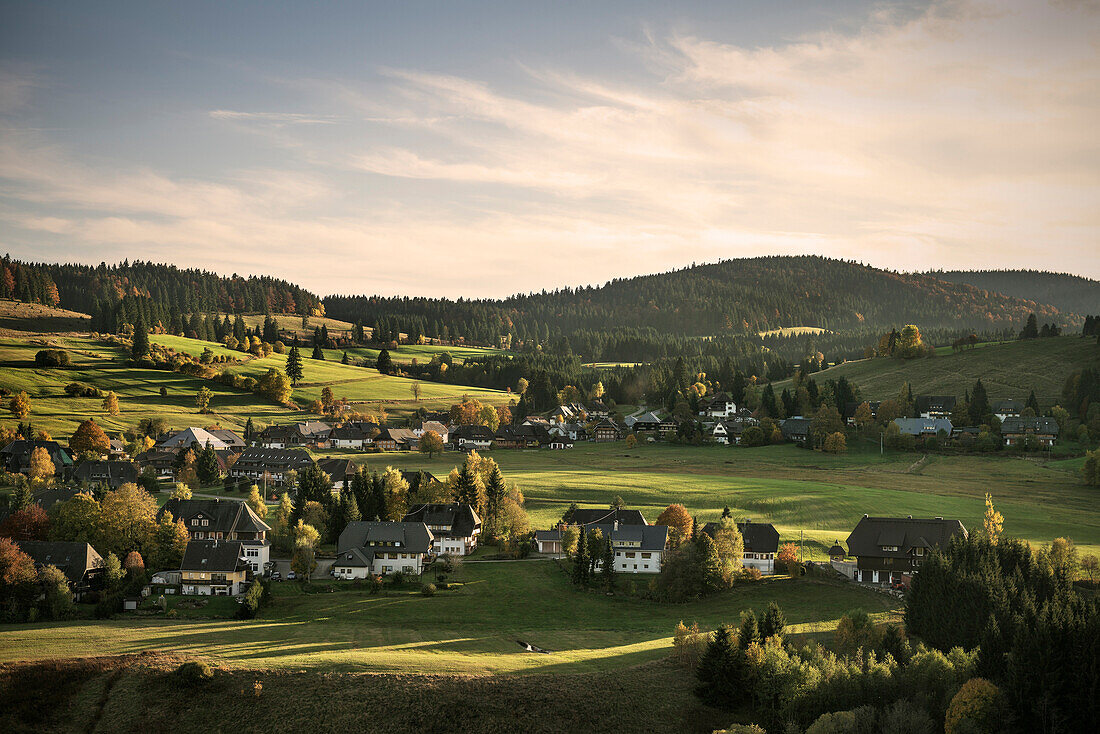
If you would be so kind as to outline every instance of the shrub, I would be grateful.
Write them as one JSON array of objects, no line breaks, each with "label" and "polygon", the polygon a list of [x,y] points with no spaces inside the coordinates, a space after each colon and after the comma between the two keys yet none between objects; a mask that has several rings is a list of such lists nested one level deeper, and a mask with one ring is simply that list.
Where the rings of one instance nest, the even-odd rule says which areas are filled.
[{"label": "shrub", "polygon": [[42,367],[64,367],[70,365],[70,357],[69,353],[63,350],[46,349],[36,353],[35,358],[35,365]]},{"label": "shrub", "polygon": [[175,672],[176,677],[183,685],[190,686],[196,686],[209,681],[213,678],[213,670],[207,663],[199,661],[190,661],[180,665]]},{"label": "shrub", "polygon": [[952,699],[947,711],[945,721],[945,734],[992,734],[998,731],[1005,715],[1006,707],[999,688],[983,678],[972,678],[963,685]]},{"label": "shrub", "polygon": [[762,579],[763,575],[759,569],[754,567],[745,567],[739,572],[737,580],[744,583],[759,581]]},{"label": "shrub", "polygon": [[375,575],[371,575],[366,580],[367,589],[369,594],[377,594],[381,592],[383,587],[383,583],[381,577]]},{"label": "shrub", "polygon": [[405,582],[405,577],[403,572],[395,572],[392,577],[392,582],[395,586],[399,585],[403,585]]},{"label": "shrub", "polygon": [[422,594],[429,597],[432,596],[436,593],[436,587],[433,583],[429,583],[422,586],[421,591]]},{"label": "shrub", "polygon": [[263,599],[263,585],[258,581],[254,581],[245,594],[242,602],[239,607],[237,615],[238,619],[250,619],[255,617],[261,606]]},{"label": "shrub", "polygon": [[76,382],[71,382],[66,385],[64,389],[67,395],[71,397],[84,397],[97,398],[102,397],[102,392],[99,388],[88,385],[84,383]]}]

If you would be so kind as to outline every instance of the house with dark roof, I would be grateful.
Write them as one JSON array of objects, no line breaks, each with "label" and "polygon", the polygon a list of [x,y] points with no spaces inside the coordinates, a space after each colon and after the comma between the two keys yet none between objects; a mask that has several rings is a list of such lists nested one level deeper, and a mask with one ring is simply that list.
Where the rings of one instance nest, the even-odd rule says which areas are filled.
[{"label": "house with dark roof", "polygon": [[576,508],[566,512],[561,521],[567,525],[580,525],[611,524],[617,522],[621,525],[648,525],[640,510],[630,509],[598,508]]},{"label": "house with dark roof", "polygon": [[333,448],[363,450],[373,445],[374,439],[381,432],[381,427],[374,423],[363,421],[345,423],[341,426],[334,427],[329,434],[329,445]]},{"label": "house with dark roof", "polygon": [[338,491],[345,486],[349,486],[352,478],[356,472],[356,466],[349,459],[337,458],[322,458],[317,460],[318,467],[330,477],[333,483],[333,489],[334,493]]},{"label": "house with dark roof", "polygon": [[992,402],[991,409],[992,414],[997,416],[1002,423],[1010,417],[1015,418],[1020,417],[1022,411],[1024,410],[1025,406],[1022,402],[1012,399],[1003,399]]},{"label": "house with dark roof", "polygon": [[102,587],[105,564],[104,560],[92,546],[85,542],[33,541],[19,541],[19,548],[35,562],[36,568],[52,565],[56,567],[66,575],[76,601],[81,601],[88,592]]},{"label": "house with dark roof", "polygon": [[593,427],[592,431],[593,437],[596,442],[612,442],[620,440],[622,437],[621,429],[614,421],[609,418],[604,418]]},{"label": "house with dark roof", "polygon": [[919,417],[926,419],[945,418],[949,418],[955,407],[957,400],[956,396],[919,395],[914,398],[914,408]]},{"label": "house with dark roof", "polygon": [[317,448],[326,448],[332,427],[329,423],[318,421],[306,421],[293,424],[278,426],[271,426],[258,434],[256,438],[256,444],[264,448],[281,449],[306,446]]},{"label": "house with dark roof", "polygon": [[121,460],[88,460],[80,463],[73,471],[73,478],[76,482],[90,486],[99,486],[111,489],[116,489],[125,483],[136,483],[138,479],[138,467],[133,462]]},{"label": "house with dark roof", "polygon": [[800,416],[793,416],[780,422],[780,429],[784,439],[791,442],[804,444],[807,442],[812,421],[810,419]]},{"label": "house with dark roof", "polygon": [[38,492],[33,495],[32,501],[48,512],[53,505],[59,502],[65,502],[73,498],[82,491],[79,487],[54,487],[54,488],[43,490]]},{"label": "house with dark roof", "polygon": [[266,535],[272,530],[243,500],[225,499],[179,499],[173,498],[168,500],[158,513],[158,522],[165,513],[170,513],[174,519],[183,521],[188,531],[191,541],[201,540],[238,541],[242,543],[244,556],[254,572],[260,573],[270,561],[270,541]]},{"label": "house with dark roof", "polygon": [[967,531],[960,521],[938,517],[925,519],[908,517],[904,518],[872,517],[864,515],[847,539],[848,554],[856,558],[855,580],[860,582],[887,585],[896,581],[905,582],[920,566],[925,558],[933,549],[947,546],[954,536],[966,537]]},{"label": "house with dark roof", "polygon": [[572,449],[574,446],[574,440],[566,435],[560,434],[556,434],[549,437],[545,446],[551,450],[557,450]]},{"label": "house with dark roof", "polygon": [[305,449],[248,448],[244,450],[229,471],[230,476],[238,480],[247,479],[262,484],[271,483],[280,484],[284,482],[289,471],[301,472],[313,464],[313,460]]},{"label": "house with dark roof", "polygon": [[945,418],[898,418],[893,421],[898,427],[902,435],[910,435],[920,438],[935,437],[940,436],[940,432],[943,431],[943,437],[950,437],[953,430],[952,422]]},{"label": "house with dark roof", "polygon": [[700,410],[699,415],[712,418],[726,418],[733,417],[737,412],[737,406],[729,394],[725,392],[721,392],[709,400],[705,407]]},{"label": "house with dark roof", "polygon": [[161,437],[156,443],[156,447],[160,449],[185,449],[190,448],[197,444],[200,448],[204,448],[209,445],[216,450],[223,450],[233,448],[240,450],[246,446],[243,439],[233,431],[226,429],[212,429],[208,430],[200,427],[190,427],[183,430],[171,432]]},{"label": "house with dark roof", "polygon": [[28,440],[18,439],[0,449],[0,465],[9,472],[26,474],[29,469],[31,453],[37,448],[44,448],[49,454],[55,468],[55,476],[62,478],[68,477],[74,464],[73,460],[69,452],[55,441],[49,440]]},{"label": "house with dark roof", "polygon": [[236,596],[242,593],[252,567],[244,556],[243,542],[228,540],[192,540],[187,545],[180,568],[182,593],[187,595],[218,596]]},{"label": "house with dark roof", "polygon": [[635,433],[640,432],[655,432],[660,430],[661,424],[661,418],[657,412],[653,411],[645,411],[638,414],[634,415],[624,420],[624,425]]},{"label": "house with dark roof", "polygon": [[[663,525],[627,525],[614,522],[607,524],[596,524],[585,526],[586,533],[594,529],[599,529],[603,537],[611,542],[614,552],[615,571],[621,573],[659,573],[668,541],[668,527]],[[536,545],[540,553],[561,553],[564,525],[551,530],[535,532]],[[602,567],[602,559],[597,559],[596,564],[597,571]]]},{"label": "house with dark roof", "polygon": [[365,578],[372,575],[387,575],[392,573],[421,574],[434,558],[432,551],[434,535],[424,522],[395,522],[357,521],[349,523],[339,537],[337,544],[337,555],[332,568],[334,577],[344,579]]},{"label": "house with dark roof", "polygon": [[591,401],[587,407],[588,416],[592,419],[601,419],[609,417],[611,411],[601,398],[596,400]]},{"label": "house with dark roof", "polygon": [[174,477],[178,451],[174,450],[159,450],[154,448],[135,456],[135,462],[141,471],[150,467],[157,478],[170,478]]},{"label": "house with dark roof", "polygon": [[463,450],[475,449],[480,450],[490,449],[494,439],[494,434],[488,427],[477,425],[461,425],[450,431],[449,439],[456,449]]},{"label": "house with dark roof", "polygon": [[481,529],[481,519],[469,504],[449,503],[447,504],[423,504],[414,506],[405,516],[402,521],[408,523],[425,523],[433,535],[432,552],[436,555],[464,556],[476,550]]},{"label": "house with dark roof", "polygon": [[[747,568],[756,568],[766,574],[774,574],[774,561],[778,551],[779,539],[779,533],[772,524],[755,522],[751,520],[736,523],[737,527],[742,536],[744,545],[742,565]],[[701,530],[713,538],[720,526],[718,522],[707,522]]]},{"label": "house with dark roof", "polygon": [[1059,434],[1059,425],[1053,417],[1011,417],[1002,422],[1001,433],[1005,446],[1016,446],[1023,445],[1027,440],[1029,436],[1034,438],[1040,446],[1048,447],[1053,446]]}]

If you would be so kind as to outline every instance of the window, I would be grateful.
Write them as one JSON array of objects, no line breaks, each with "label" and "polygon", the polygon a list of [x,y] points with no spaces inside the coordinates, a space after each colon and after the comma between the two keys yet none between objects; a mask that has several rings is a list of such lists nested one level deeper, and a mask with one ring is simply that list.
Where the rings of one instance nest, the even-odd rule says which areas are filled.
[{"label": "window", "polygon": [[645,559],[649,559],[653,556],[652,555],[651,553],[641,553],[641,558]]},{"label": "window", "polygon": [[924,548],[920,547],[918,547],[915,549],[917,557],[918,556],[923,556],[924,552]]},{"label": "window", "polygon": [[899,550],[898,546],[882,546],[882,550],[884,551],[891,552],[895,552]]},{"label": "window", "polygon": [[202,522],[202,526],[204,527],[208,526],[209,522],[207,519],[203,519]]},{"label": "window", "polygon": [[633,552],[627,552],[626,555],[627,558],[633,558],[637,555]]}]

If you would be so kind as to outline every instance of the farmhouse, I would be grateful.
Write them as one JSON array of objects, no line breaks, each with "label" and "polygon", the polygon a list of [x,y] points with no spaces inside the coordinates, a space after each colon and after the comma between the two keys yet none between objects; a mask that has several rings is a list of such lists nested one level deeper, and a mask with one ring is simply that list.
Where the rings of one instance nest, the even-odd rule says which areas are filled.
[{"label": "farmhouse", "polygon": [[240,541],[214,540],[192,540],[187,545],[180,568],[182,593],[187,595],[218,596],[236,596],[243,592],[243,584],[247,581],[250,565],[243,555],[243,545]]},{"label": "farmhouse", "polygon": [[78,487],[56,487],[34,493],[32,501],[48,512],[53,505],[59,502],[64,502],[70,500],[83,491]]},{"label": "farmhouse", "polygon": [[[737,523],[737,527],[743,538],[744,547],[742,565],[747,568],[755,568],[766,574],[774,574],[774,561],[778,550],[779,540],[779,533],[771,523],[755,523],[750,520]],[[702,531],[713,537],[719,527],[719,523],[709,522],[703,526]]]},{"label": "farmhouse", "polygon": [[104,560],[92,546],[85,542],[26,541],[20,541],[18,545],[22,551],[32,558],[37,568],[52,565],[56,567],[66,575],[76,601],[81,601],[86,593],[101,586],[105,565]]},{"label": "farmhouse", "polygon": [[993,414],[997,416],[1002,423],[1009,418],[1019,418],[1025,406],[1020,401],[1012,399],[1005,399],[994,402],[991,408]]},{"label": "farmhouse", "polygon": [[699,413],[700,416],[716,418],[729,418],[737,415],[737,406],[728,393],[722,392],[713,397],[710,401]]},{"label": "farmhouse", "polygon": [[586,428],[582,424],[574,423],[564,423],[562,424],[555,424],[548,429],[548,434],[551,440],[557,438],[567,438],[571,442],[588,440]]},{"label": "farmhouse", "polygon": [[605,418],[598,423],[593,427],[594,440],[597,442],[611,442],[620,440],[621,436],[620,428],[614,421],[609,418]]},{"label": "farmhouse", "polygon": [[266,536],[271,529],[244,501],[228,499],[173,499],[168,500],[158,514],[158,520],[166,513],[171,513],[172,517],[183,521],[192,540],[221,540],[240,541],[243,546],[243,555],[254,572],[261,572],[270,560],[270,542]]},{"label": "farmhouse", "polygon": [[73,466],[73,461],[69,453],[56,442],[51,440],[25,440],[19,439],[12,442],[0,449],[0,464],[3,468],[12,473],[25,473],[29,470],[31,453],[37,448],[44,448],[49,454],[55,468],[55,474],[59,476],[67,476]]},{"label": "farmhouse", "polygon": [[555,435],[548,439],[546,446],[548,449],[557,450],[572,449],[574,446],[574,440],[566,436]]},{"label": "farmhouse", "polygon": [[937,437],[942,430],[945,436],[950,437],[953,427],[950,420],[943,418],[898,418],[893,421],[899,428],[902,435],[910,435],[918,437]]},{"label": "farmhouse", "polygon": [[382,428],[378,434],[374,439],[374,445],[381,449],[386,451],[409,450],[413,450],[417,448],[420,439],[412,429],[404,428]]},{"label": "farmhouse", "polygon": [[426,524],[433,536],[432,553],[438,555],[464,556],[476,549],[481,528],[481,521],[474,509],[468,504],[451,503],[447,504],[426,504],[414,506],[403,518],[403,523],[421,523]]},{"label": "farmhouse", "polygon": [[378,426],[368,423],[349,423],[342,426],[334,427],[329,434],[329,443],[332,448],[362,450],[372,444],[374,438],[379,432]]},{"label": "farmhouse", "polygon": [[811,424],[811,420],[801,416],[793,416],[781,422],[780,428],[785,440],[797,443],[805,443],[808,437]]},{"label": "farmhouse", "polygon": [[450,438],[453,445],[459,450],[472,449],[489,449],[494,439],[494,434],[487,427],[478,425],[460,425],[450,432]]},{"label": "farmhouse", "polygon": [[949,418],[955,407],[957,400],[956,396],[945,396],[919,395],[914,398],[914,407],[919,417],[926,419]]},{"label": "farmhouse", "polygon": [[178,455],[176,451],[167,451],[151,449],[135,457],[135,461],[139,468],[143,470],[147,468],[151,469],[157,477],[173,477],[175,472],[175,465]]},{"label": "farmhouse", "polygon": [[413,429],[418,437],[430,431],[436,432],[441,438],[444,444],[448,443],[449,433],[449,428],[445,423],[437,420],[424,420],[419,429]]},{"label": "farmhouse", "polygon": [[[586,532],[598,528],[605,539],[611,542],[615,555],[614,567],[616,572],[625,573],[658,573],[661,569],[662,556],[666,548],[668,539],[668,527],[663,525],[625,525],[614,522],[608,524],[597,524],[584,526]],[[536,532],[536,543],[540,553],[561,553],[564,528],[560,526],[554,529]],[[602,568],[602,561],[597,558],[596,569]]]},{"label": "farmhouse", "polygon": [[337,578],[348,579],[365,578],[369,575],[384,575],[392,573],[419,574],[430,563],[434,536],[424,522],[393,522],[357,521],[349,523],[338,539],[337,548],[337,557],[333,565],[333,575]]},{"label": "farmhouse", "polygon": [[241,451],[245,446],[245,441],[233,431],[225,429],[205,429],[197,427],[190,427],[180,431],[171,432],[161,437],[156,443],[156,447],[163,450],[192,448],[196,443],[199,447],[210,446],[216,450],[236,449]]},{"label": "farmhouse", "polygon": [[966,536],[967,531],[959,520],[946,520],[941,517],[926,519],[873,517],[864,515],[847,539],[848,555],[856,558],[855,581],[886,585],[895,581],[904,581],[919,568],[925,557],[933,548],[946,546],[955,535]]},{"label": "farmhouse", "polygon": [[562,520],[566,525],[589,525],[617,523],[621,525],[649,525],[640,510],[605,508],[572,508],[565,513]]},{"label": "farmhouse", "polygon": [[318,421],[306,421],[288,425],[269,427],[257,435],[256,444],[261,447],[276,449],[285,449],[300,446],[308,446],[318,448],[325,448],[328,444],[328,438],[332,428],[330,424]]},{"label": "farmhouse", "polygon": [[1001,427],[1001,434],[1006,446],[1012,446],[1023,445],[1030,435],[1042,446],[1048,447],[1053,445],[1059,434],[1059,427],[1057,421],[1050,417],[1010,417],[1004,421]]},{"label": "farmhouse", "polygon": [[323,472],[329,476],[333,483],[333,488],[334,492],[346,486],[350,486],[350,482],[356,471],[354,463],[347,459],[335,458],[322,458],[317,460],[317,465]]},{"label": "farmhouse", "polygon": [[73,478],[78,483],[93,486],[102,486],[111,489],[116,489],[126,482],[136,482],[138,478],[138,470],[136,464],[129,461],[113,460],[91,460],[82,462],[74,469]]},{"label": "farmhouse", "polygon": [[236,479],[248,479],[258,482],[272,482],[278,484],[282,484],[290,470],[300,472],[312,465],[313,461],[308,452],[302,449],[249,448],[243,451],[230,470],[230,476]]}]

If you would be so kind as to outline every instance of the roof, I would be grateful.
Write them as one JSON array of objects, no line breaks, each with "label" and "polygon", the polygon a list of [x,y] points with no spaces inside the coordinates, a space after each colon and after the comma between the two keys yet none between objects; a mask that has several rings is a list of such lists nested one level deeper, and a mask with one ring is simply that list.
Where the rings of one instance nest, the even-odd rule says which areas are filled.
[{"label": "roof", "polygon": [[604,418],[593,427],[593,431],[606,430],[610,430],[619,431],[619,426],[614,421],[609,418]]},{"label": "roof", "polygon": [[187,544],[180,567],[180,571],[229,572],[237,571],[249,565],[243,557],[243,543],[239,541],[213,540],[191,540]]},{"label": "roof", "polygon": [[621,525],[648,525],[640,510],[628,509],[594,508],[577,508],[563,518],[568,524],[576,524],[585,525],[605,523],[609,524],[617,521]]},{"label": "roof", "polygon": [[331,458],[322,458],[317,461],[317,464],[321,470],[327,474],[335,481],[343,481],[343,477],[356,473],[355,465],[349,459]]},{"label": "roof", "polygon": [[72,584],[79,583],[87,572],[104,566],[103,557],[87,542],[22,541],[18,543],[20,549],[34,560],[37,565],[53,565],[66,574]]},{"label": "roof", "polygon": [[[966,529],[959,520],[949,520],[941,518],[920,519],[906,518],[872,517],[865,515],[846,540],[850,556],[891,557],[908,557],[914,548],[930,548],[946,546],[954,535],[966,536]],[[883,551],[882,546],[897,546],[898,551]]]},{"label": "roof", "polygon": [[[668,527],[663,525],[630,525],[596,524],[586,526],[587,530],[599,529],[605,539],[610,539],[613,544],[620,543],[638,543],[638,549],[645,551],[664,551],[668,538]],[[561,529],[553,529],[548,531],[536,531],[536,540],[545,541],[560,540],[562,533]]]},{"label": "roof", "polygon": [[202,530],[227,533],[242,532],[266,532],[272,530],[243,500],[229,499],[181,499],[173,498],[168,500],[158,513],[158,519],[169,511],[175,519],[183,519],[186,525],[194,517],[201,516],[209,520],[210,524]]},{"label": "roof", "polygon": [[1050,417],[1006,417],[1002,424],[1001,429],[1001,434],[1016,434],[1033,433],[1051,435],[1059,435],[1059,427],[1057,421]]},{"label": "roof", "polygon": [[[244,446],[244,441],[239,439],[236,443],[228,442],[220,436],[211,431],[198,427],[190,427],[186,429],[169,434],[155,444],[159,448],[187,448],[196,443],[201,447],[209,445],[215,449],[224,449],[234,445]],[[219,431],[223,433],[233,433],[230,431]]]},{"label": "roof", "polygon": [[893,421],[899,428],[902,434],[913,435],[934,434],[938,434],[941,430],[950,435],[953,429],[953,425],[949,419],[941,418],[898,418]]},{"label": "roof", "polygon": [[338,553],[334,565],[349,567],[370,567],[374,559],[374,551],[369,548],[361,548],[353,547],[342,552]]},{"label": "roof", "polygon": [[[777,553],[779,544],[779,533],[772,524],[754,522],[748,520],[737,523],[737,527],[743,538],[745,552],[760,553]],[[708,522],[701,530],[712,537],[719,526],[719,522]]]},{"label": "roof", "polygon": [[831,557],[835,556],[839,556],[843,557],[848,555],[844,547],[840,544],[839,540],[836,540],[833,546],[829,549],[828,554]]},{"label": "roof", "polygon": [[303,468],[312,464],[313,460],[307,451],[303,449],[283,449],[250,447],[244,450],[234,465],[234,469],[241,469],[248,466],[286,468]]},{"label": "roof", "polygon": [[16,468],[13,463],[20,466],[29,463],[30,454],[37,448],[45,448],[49,453],[55,465],[71,466],[73,461],[69,453],[55,441],[49,440],[31,440],[17,439],[1,449],[0,453],[8,457],[7,464],[12,468]]},{"label": "roof", "polygon": [[789,439],[795,436],[804,436],[808,435],[811,424],[811,420],[800,416],[795,416],[782,421],[780,426],[783,436]]},{"label": "roof", "polygon": [[78,481],[84,481],[105,482],[113,487],[126,482],[136,482],[138,477],[137,467],[133,462],[122,460],[92,460],[81,462],[76,468],[72,477]]},{"label": "roof", "polygon": [[388,440],[392,440],[396,443],[417,443],[419,438],[412,429],[404,428],[382,428],[374,440],[376,443]]},{"label": "roof", "polygon": [[945,395],[940,396],[930,395],[919,395],[914,398],[914,406],[918,413],[923,413],[931,411],[944,412],[949,412],[953,410],[958,399],[953,395],[949,396]]},{"label": "roof", "polygon": [[441,436],[447,435],[449,431],[448,427],[443,422],[429,420],[423,422],[421,428],[422,432],[434,431]]},{"label": "roof", "polygon": [[1025,405],[1020,401],[1013,399],[1003,399],[994,402],[991,407],[991,412],[995,414],[1006,414],[1012,412],[1019,413],[1024,409]]},{"label": "roof", "polygon": [[338,554],[342,554],[353,548],[369,549],[369,543],[400,543],[401,552],[422,553],[429,553],[434,536],[425,523],[420,522],[356,521],[348,524],[339,537],[337,544]]},{"label": "roof", "polygon": [[450,526],[450,531],[433,530],[433,535],[464,538],[473,536],[475,530],[480,529],[481,520],[474,509],[469,504],[449,503],[447,504],[426,504],[414,506],[403,518],[403,522],[410,523],[423,523],[429,526]]},{"label": "roof", "polygon": [[449,436],[451,441],[455,441],[459,439],[487,441],[492,441],[494,437],[493,433],[488,427],[479,425],[461,425],[451,430]]},{"label": "roof", "polygon": [[79,487],[59,487],[38,492],[33,495],[33,501],[41,506],[43,509],[48,511],[55,503],[68,501],[73,498],[82,491]]}]

